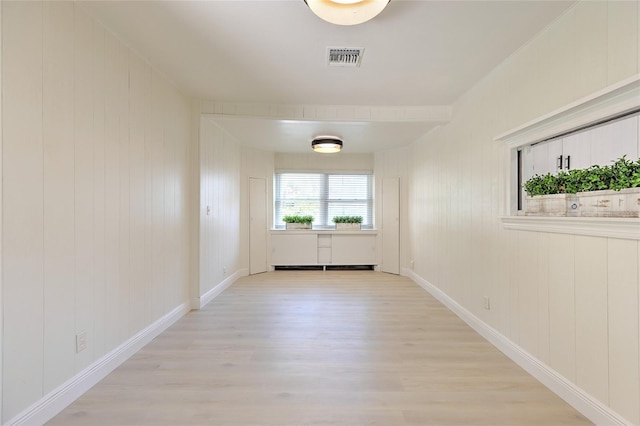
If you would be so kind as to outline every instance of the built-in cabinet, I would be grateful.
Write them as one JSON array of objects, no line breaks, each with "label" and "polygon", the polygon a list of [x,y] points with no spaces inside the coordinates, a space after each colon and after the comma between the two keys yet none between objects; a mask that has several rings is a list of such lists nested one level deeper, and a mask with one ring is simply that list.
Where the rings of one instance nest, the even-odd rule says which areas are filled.
[{"label": "built-in cabinet", "polygon": [[524,149],[524,176],[525,180],[534,175],[554,174],[558,172],[573,169],[583,169],[595,165],[609,165],[624,155],[629,159],[634,160],[638,158],[640,148],[638,136],[639,128],[639,116],[635,115],[562,137],[532,145]]},{"label": "built-in cabinet", "polygon": [[326,265],[376,265],[376,239],[377,231],[342,231],[324,230],[294,231],[289,230],[285,231],[271,231],[271,266],[303,266]]}]

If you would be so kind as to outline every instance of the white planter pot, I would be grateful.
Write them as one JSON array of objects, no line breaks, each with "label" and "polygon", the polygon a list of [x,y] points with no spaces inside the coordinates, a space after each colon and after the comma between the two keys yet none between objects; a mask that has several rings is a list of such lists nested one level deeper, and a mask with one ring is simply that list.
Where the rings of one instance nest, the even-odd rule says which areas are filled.
[{"label": "white planter pot", "polygon": [[640,188],[628,188],[619,191],[609,190],[582,192],[575,194],[555,194],[531,197],[527,196],[525,215],[536,216],[570,216],[593,217],[620,217],[635,218],[640,217]]},{"label": "white planter pot", "polygon": [[289,230],[307,229],[311,229],[312,227],[312,225],[311,224],[299,223],[286,223],[286,229]]},{"label": "white planter pot", "polygon": [[359,223],[336,223],[336,230],[360,230],[361,228],[361,224]]},{"label": "white planter pot", "polygon": [[618,191],[610,190],[583,192],[576,194],[579,198],[580,204],[580,215],[587,217],[622,217],[635,218],[640,217],[640,188],[629,188]]},{"label": "white planter pot", "polygon": [[526,197],[526,206],[525,215],[538,216],[579,216],[579,204],[578,197],[574,194],[551,194],[539,196]]}]

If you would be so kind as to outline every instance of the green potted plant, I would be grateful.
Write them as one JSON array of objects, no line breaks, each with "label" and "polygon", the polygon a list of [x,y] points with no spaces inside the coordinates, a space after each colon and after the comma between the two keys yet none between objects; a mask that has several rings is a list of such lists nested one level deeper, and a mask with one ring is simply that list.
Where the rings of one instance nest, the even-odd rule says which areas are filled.
[{"label": "green potted plant", "polygon": [[335,216],[333,219],[337,230],[346,230],[361,229],[361,224],[363,219],[362,216]]},{"label": "green potted plant", "polygon": [[526,215],[585,216],[640,217],[640,159],[634,162],[626,159],[625,155],[609,165],[602,166],[594,165],[586,169],[577,169],[565,171],[556,174],[536,175],[525,182],[524,188],[527,193],[526,210]]},{"label": "green potted plant", "polygon": [[312,229],[312,224],[314,217],[310,215],[288,215],[283,217],[283,221],[285,222],[287,230],[292,229]]}]

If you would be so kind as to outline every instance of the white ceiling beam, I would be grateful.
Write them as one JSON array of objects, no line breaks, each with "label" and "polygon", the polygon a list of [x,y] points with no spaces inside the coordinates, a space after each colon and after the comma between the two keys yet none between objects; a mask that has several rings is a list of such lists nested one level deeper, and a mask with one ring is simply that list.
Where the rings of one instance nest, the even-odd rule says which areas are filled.
[{"label": "white ceiling beam", "polygon": [[359,122],[415,122],[446,123],[450,121],[452,113],[452,107],[444,105],[410,106],[374,106],[352,105],[297,105],[275,104],[227,103],[222,102],[200,101],[200,112],[204,114],[284,120],[309,121],[336,121]]}]

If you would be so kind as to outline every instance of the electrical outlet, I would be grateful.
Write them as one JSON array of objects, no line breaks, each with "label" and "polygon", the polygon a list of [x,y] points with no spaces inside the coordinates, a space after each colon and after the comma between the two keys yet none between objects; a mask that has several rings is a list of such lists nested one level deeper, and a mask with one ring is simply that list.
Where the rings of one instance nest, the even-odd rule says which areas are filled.
[{"label": "electrical outlet", "polygon": [[227,272],[227,268],[225,267],[223,267],[223,274],[227,275],[226,274]]},{"label": "electrical outlet", "polygon": [[490,304],[490,298],[488,296],[484,296],[483,300],[484,302],[484,309],[489,310],[491,309]]},{"label": "electrical outlet", "polygon": [[87,336],[85,331],[80,331],[76,336],[76,353],[79,353],[87,348]]}]

